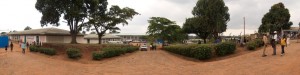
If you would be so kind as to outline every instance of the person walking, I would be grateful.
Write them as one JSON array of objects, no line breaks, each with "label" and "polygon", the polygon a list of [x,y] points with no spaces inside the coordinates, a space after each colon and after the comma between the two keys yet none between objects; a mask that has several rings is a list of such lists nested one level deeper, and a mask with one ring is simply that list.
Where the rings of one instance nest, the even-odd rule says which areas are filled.
[{"label": "person walking", "polygon": [[12,42],[10,43],[11,53],[13,50],[13,43]]},{"label": "person walking", "polygon": [[283,39],[282,37],[280,42],[282,50],[281,52],[281,56],[283,56],[285,52],[284,49],[286,45],[287,47],[287,43],[286,36],[283,36]]},{"label": "person walking", "polygon": [[266,34],[263,35],[264,48],[262,57],[266,57],[267,56],[265,52],[266,50],[268,40]]},{"label": "person walking", "polygon": [[273,50],[273,54],[271,55],[276,55],[276,48],[277,40],[278,36],[277,38],[277,33],[278,32],[274,31],[274,34],[272,38],[271,43]]},{"label": "person walking", "polygon": [[21,45],[23,55],[24,53],[25,55],[26,44],[24,41]]}]

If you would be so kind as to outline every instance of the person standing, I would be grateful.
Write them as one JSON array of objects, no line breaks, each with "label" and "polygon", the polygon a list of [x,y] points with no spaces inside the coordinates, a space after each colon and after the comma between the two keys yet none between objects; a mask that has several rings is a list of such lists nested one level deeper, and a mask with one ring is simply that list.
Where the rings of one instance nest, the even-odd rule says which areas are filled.
[{"label": "person standing", "polygon": [[284,48],[287,44],[286,40],[287,42],[286,37],[285,35],[282,39],[281,37],[280,45],[281,44],[282,51],[281,52],[281,56],[283,56],[285,52],[284,49]]},{"label": "person standing", "polygon": [[12,42],[10,43],[11,53],[13,50],[13,43]]},{"label": "person standing", "polygon": [[264,48],[262,57],[268,56],[265,54],[265,53],[267,45],[268,40],[266,34],[263,35]]},{"label": "person standing", "polygon": [[25,55],[26,44],[24,41],[21,45],[23,55],[24,53]]},{"label": "person standing", "polygon": [[272,38],[271,43],[273,50],[273,54],[271,55],[276,55],[276,50],[277,38],[277,33],[278,32],[274,31],[274,34]]}]

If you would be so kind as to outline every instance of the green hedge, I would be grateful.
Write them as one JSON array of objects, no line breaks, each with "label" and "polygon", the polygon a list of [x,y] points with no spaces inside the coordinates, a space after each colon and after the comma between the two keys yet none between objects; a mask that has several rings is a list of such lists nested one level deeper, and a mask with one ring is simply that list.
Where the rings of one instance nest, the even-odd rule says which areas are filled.
[{"label": "green hedge", "polygon": [[39,52],[39,48],[35,46],[29,46],[30,53],[31,52]]},{"label": "green hedge", "polygon": [[100,50],[102,51],[94,51],[92,55],[93,59],[95,60],[99,60],[104,58],[108,58],[112,57],[119,56],[126,53],[130,53],[138,50],[140,48],[132,46],[127,46],[129,47],[106,47],[102,49]]},{"label": "green hedge", "polygon": [[50,56],[55,55],[56,55],[56,50],[52,48],[46,48],[34,46],[30,46],[29,48],[31,52],[38,52],[43,53],[47,55],[52,55]]},{"label": "green hedge", "polygon": [[171,45],[173,46],[168,46],[164,47],[164,50],[177,54],[185,56],[194,58],[202,60],[204,59],[208,59],[212,57],[212,48],[208,45]]},{"label": "green hedge", "polygon": [[79,49],[74,48],[70,48],[66,50],[66,52],[69,58],[76,59],[80,58],[82,55]]},{"label": "green hedge", "polygon": [[255,49],[263,46],[264,44],[263,40],[261,39],[257,39],[253,40],[249,42],[246,43],[246,46],[248,50],[255,50]]},{"label": "green hedge", "polygon": [[236,49],[236,45],[233,43],[229,42],[226,42],[218,44],[214,47],[215,49],[216,55],[221,56],[230,55],[228,54],[233,54],[234,53]]}]

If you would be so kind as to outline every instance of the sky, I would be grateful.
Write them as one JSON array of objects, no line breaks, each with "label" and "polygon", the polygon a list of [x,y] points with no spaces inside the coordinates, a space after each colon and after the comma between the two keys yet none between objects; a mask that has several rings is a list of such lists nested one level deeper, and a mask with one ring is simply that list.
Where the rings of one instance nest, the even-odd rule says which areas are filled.
[{"label": "sky", "polygon": [[[149,25],[148,21],[150,17],[164,17],[176,22],[178,25],[182,26],[186,18],[193,17],[191,13],[192,9],[196,4],[197,0],[108,0],[109,6],[113,5],[117,5],[121,7],[129,7],[140,13],[140,15],[135,16],[132,20],[128,20],[129,24],[124,26],[120,25],[119,26],[121,29],[120,33],[135,34],[145,34],[147,30],[148,25]],[[261,20],[264,14],[268,12],[272,5],[281,2],[288,8],[291,15],[290,21],[294,23],[293,27],[297,26],[300,21],[300,9],[299,11],[300,4],[300,0],[224,0],[225,4],[229,7],[230,19],[227,25],[227,29],[224,35],[239,35],[243,30],[243,17],[247,18],[246,19],[246,34],[248,34],[256,32],[258,28],[261,24]],[[29,26],[34,29],[42,28],[40,24],[40,19],[42,14],[35,9],[36,0],[0,0],[0,7],[1,10],[0,15],[0,32],[5,31],[10,31],[14,30],[21,31],[27,26]],[[62,23],[58,28],[69,30],[67,24]],[[46,27],[52,27],[51,25]]]}]

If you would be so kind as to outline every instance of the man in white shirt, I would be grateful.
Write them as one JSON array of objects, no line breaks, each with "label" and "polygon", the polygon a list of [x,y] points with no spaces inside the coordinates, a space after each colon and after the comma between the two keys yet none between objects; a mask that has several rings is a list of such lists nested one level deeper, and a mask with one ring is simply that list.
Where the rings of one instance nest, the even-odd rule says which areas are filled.
[{"label": "man in white shirt", "polygon": [[273,50],[273,55],[276,55],[276,46],[278,38],[277,33],[275,30],[274,33],[273,37],[271,41],[271,43]]}]

